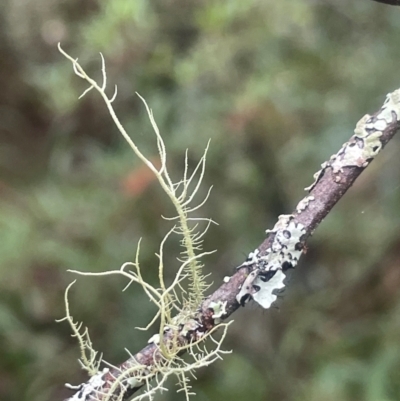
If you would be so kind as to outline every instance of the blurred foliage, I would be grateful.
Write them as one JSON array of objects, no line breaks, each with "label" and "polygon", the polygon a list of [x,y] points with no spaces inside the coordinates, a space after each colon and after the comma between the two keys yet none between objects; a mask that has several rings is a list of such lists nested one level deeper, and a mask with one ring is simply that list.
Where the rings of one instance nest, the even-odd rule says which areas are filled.
[{"label": "blurred foliage", "polygon": [[[114,105],[125,127],[149,156],[156,155],[151,128],[135,91],[144,96],[153,109],[168,147],[170,168],[179,176],[182,170],[184,150],[189,147],[191,163],[198,161],[209,138],[211,142],[205,185],[215,185],[211,198],[201,213],[218,221],[220,225],[211,229],[204,247],[220,251],[205,261],[216,286],[258,245],[279,214],[290,212],[310,183],[312,174],[351,134],[358,119],[380,107],[386,93],[400,86],[398,67],[400,63],[400,10],[366,0],[218,0],[134,0],[64,0],[5,0],[0,3],[0,269],[0,398],[12,401],[61,400],[72,393],[62,387],[64,382],[79,383],[86,379],[77,364],[78,349],[68,327],[54,322],[63,315],[63,291],[73,277],[65,271],[69,268],[91,271],[114,269],[134,257],[138,239],[143,236],[142,263],[152,281],[156,247],[170,226],[158,217],[170,211],[166,198],[118,135],[101,100],[92,93],[78,101],[84,86],[55,48],[58,41],[94,75],[100,77],[100,51],[107,61],[109,82],[119,85],[119,96]],[[236,313],[226,346],[235,352],[199,374],[194,386],[198,400],[256,400],[333,401],[341,400],[390,401],[400,399],[400,176],[399,139],[393,140],[318,229],[278,311],[264,311],[251,306]],[[148,335],[133,329],[147,323],[152,311],[146,298],[135,288],[121,294],[123,279],[79,279],[72,292],[71,305],[73,316],[89,325],[95,346],[105,352],[105,359],[116,364],[126,358],[125,347],[134,353],[144,345]],[[170,244],[168,262],[173,276],[178,245]],[[184,397],[171,391],[157,396],[161,400],[178,400]]]}]

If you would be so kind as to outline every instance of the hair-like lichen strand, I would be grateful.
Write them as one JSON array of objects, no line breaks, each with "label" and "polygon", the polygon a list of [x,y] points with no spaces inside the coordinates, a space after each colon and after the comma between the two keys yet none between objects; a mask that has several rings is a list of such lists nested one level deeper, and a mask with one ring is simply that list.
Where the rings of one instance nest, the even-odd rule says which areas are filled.
[{"label": "hair-like lichen strand", "polygon": [[[192,375],[197,368],[208,365],[226,353],[220,348],[225,337],[228,324],[221,324],[206,334],[197,318],[198,308],[204,298],[204,293],[209,286],[203,273],[202,258],[215,251],[203,251],[202,246],[204,236],[214,221],[208,218],[191,215],[205,204],[210,194],[211,186],[201,202],[193,204],[198,195],[205,173],[206,158],[210,141],[206,145],[203,155],[189,174],[188,150],[185,151],[183,177],[174,183],[169,173],[167,165],[167,150],[152,110],[142,96],[136,93],[144,105],[152,128],[155,134],[156,146],[159,156],[159,163],[154,163],[143,154],[122,125],[112,105],[117,95],[117,86],[111,98],[106,94],[107,78],[105,59],[101,53],[101,67],[102,81],[100,85],[87,74],[81,65],[58,45],[59,50],[72,64],[74,73],[88,83],[89,87],[81,94],[80,99],[93,89],[100,94],[116,127],[138,158],[151,170],[175,209],[175,216],[163,218],[175,224],[168,231],[161,242],[156,256],[158,260],[158,286],[151,285],[143,278],[140,262],[140,250],[141,240],[139,240],[134,262],[124,263],[119,269],[101,272],[85,272],[74,270],[68,271],[85,276],[100,276],[120,275],[128,280],[122,291],[127,290],[133,282],[138,284],[156,308],[156,312],[148,324],[139,330],[147,330],[159,321],[158,333],[150,338],[149,343],[154,343],[160,351],[150,367],[134,363],[129,369],[114,369],[118,374],[112,378],[112,382],[103,392],[103,385],[111,373],[108,368],[99,371],[100,360],[96,360],[97,353],[93,350],[87,330],[81,335],[80,326],[74,323],[70,315],[67,296],[70,285],[66,291],[66,317],[80,345],[82,364],[94,378],[81,386],[79,392],[72,397],[70,401],[96,400],[107,401],[125,400],[124,395],[129,389],[144,386],[146,391],[133,399],[151,398],[155,391],[162,390],[166,379],[172,375],[176,376],[187,398],[192,394],[188,374]],[[165,243],[177,235],[183,251],[177,259],[179,266],[171,284],[165,282],[165,264],[164,251]],[[212,336],[217,327],[222,327],[222,337],[216,341]],[[203,342],[207,338],[211,339],[214,349],[208,351]],[[191,359],[189,362],[179,357],[182,351],[187,351]],[[220,322],[223,313],[222,309],[214,313]],[[164,335],[168,332],[168,342],[164,341]]]}]

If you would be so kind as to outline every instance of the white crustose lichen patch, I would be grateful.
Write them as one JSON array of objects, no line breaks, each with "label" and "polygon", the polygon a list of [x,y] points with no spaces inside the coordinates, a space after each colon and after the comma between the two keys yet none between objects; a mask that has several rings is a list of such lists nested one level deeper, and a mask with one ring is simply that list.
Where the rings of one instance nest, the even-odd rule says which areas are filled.
[{"label": "white crustose lichen patch", "polygon": [[380,138],[387,126],[395,121],[400,121],[400,90],[397,90],[387,95],[386,100],[379,113],[375,116],[365,115],[357,124],[352,137],[349,141],[344,144],[337,154],[331,156],[330,160],[322,164],[320,170],[314,174],[314,182],[304,190],[311,191],[323,175],[326,168],[331,167],[334,173],[342,172],[344,167],[366,167],[380,151],[382,148],[382,144]]},{"label": "white crustose lichen patch", "polygon": [[245,262],[240,266],[247,266],[252,265],[256,263],[257,263],[258,258],[257,255],[259,254],[259,250],[257,249],[254,251],[249,253],[249,255],[246,259]]},{"label": "white crustose lichen patch", "polygon": [[296,212],[299,213],[305,210],[308,206],[311,201],[315,200],[315,197],[313,196],[307,196],[301,200],[298,204],[296,208]]},{"label": "white crustose lichen patch", "polygon": [[148,340],[148,344],[152,343],[159,344],[160,342],[160,336],[159,334],[155,334]]},{"label": "white crustose lichen patch", "polygon": [[133,388],[137,388],[142,386],[143,385],[142,381],[135,377],[130,377],[126,379],[125,383],[128,387]]},{"label": "white crustose lichen patch", "polygon": [[248,259],[238,268],[250,265],[255,265],[255,269],[251,271],[243,284],[237,297],[237,301],[243,306],[248,300],[252,299],[261,305],[265,309],[269,308],[276,300],[278,294],[282,291],[285,286],[286,270],[295,266],[302,252],[303,247],[301,243],[301,238],[305,233],[305,229],[303,225],[294,221],[293,215],[281,215],[273,230],[267,230],[267,233],[275,234],[271,247],[266,250],[265,254],[261,256],[259,251],[251,253]]},{"label": "white crustose lichen patch", "polygon": [[70,401],[85,401],[89,399],[89,397],[101,389],[105,382],[104,377],[109,371],[108,367],[104,369],[91,377],[89,381],[81,385],[77,386],[73,386],[68,383],[64,385],[69,388],[74,390],[78,390],[76,394],[68,399]]},{"label": "white crustose lichen patch", "polygon": [[213,310],[214,314],[213,312],[212,318],[214,319],[215,324],[219,324],[221,321],[224,315],[226,315],[226,309],[227,301],[221,302],[223,301],[220,301],[216,302],[211,302],[209,306],[209,308]]}]

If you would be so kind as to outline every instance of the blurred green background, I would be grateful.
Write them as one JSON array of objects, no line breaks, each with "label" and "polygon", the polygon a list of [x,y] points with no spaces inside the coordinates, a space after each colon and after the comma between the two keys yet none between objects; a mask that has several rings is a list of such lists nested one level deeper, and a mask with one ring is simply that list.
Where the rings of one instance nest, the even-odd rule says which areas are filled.
[{"label": "blurred green background", "polygon": [[[71,64],[56,51],[58,41],[94,75],[100,78],[99,51],[105,55],[110,85],[117,84],[120,91],[114,107],[130,134],[151,159],[156,157],[152,131],[143,106],[134,91],[143,95],[153,109],[168,148],[170,170],[177,179],[182,172],[184,149],[190,148],[190,163],[197,163],[209,138],[211,142],[203,193],[214,184],[210,200],[200,213],[218,221],[205,240],[205,249],[219,249],[205,261],[215,287],[265,238],[264,230],[273,225],[278,215],[291,212],[319,166],[351,136],[356,122],[366,113],[377,110],[388,92],[400,87],[400,10],[366,0],[192,0],[2,0],[0,8],[0,399],[11,401],[61,400],[73,394],[62,386],[65,382],[80,384],[86,377],[77,364],[78,348],[66,323],[56,324],[54,320],[64,316],[63,291],[75,277],[65,270],[101,271],[116,268],[134,258],[138,238],[143,237],[141,261],[150,282],[155,280],[155,250],[170,226],[159,218],[171,210],[165,196],[116,131],[101,99],[94,92],[78,100],[86,85],[72,73]],[[387,401],[400,400],[400,141],[395,138],[360,178],[316,232],[279,308],[265,311],[253,304],[235,313],[225,348],[234,350],[224,360],[198,372],[193,388],[199,400]],[[126,282],[119,277],[96,279],[79,278],[71,293],[72,315],[89,326],[95,347],[104,351],[105,359],[116,364],[126,359],[125,347],[136,353],[150,335],[133,329],[148,322],[154,309],[137,287],[121,293]],[[171,277],[176,269],[177,245],[170,244],[167,251]],[[171,382],[171,390],[155,397],[159,400],[183,400]]]}]

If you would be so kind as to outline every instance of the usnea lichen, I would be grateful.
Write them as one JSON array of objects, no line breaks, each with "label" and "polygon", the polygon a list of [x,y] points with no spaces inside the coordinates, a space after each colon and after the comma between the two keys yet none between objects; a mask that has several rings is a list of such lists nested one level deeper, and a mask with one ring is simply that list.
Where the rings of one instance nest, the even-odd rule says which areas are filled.
[{"label": "usnea lichen", "polygon": [[[209,227],[214,222],[210,219],[191,217],[207,201],[211,188],[203,200],[194,205],[195,196],[198,192],[204,176],[208,144],[201,159],[189,175],[188,152],[185,153],[183,177],[178,181],[172,181],[167,166],[167,151],[152,111],[142,97],[138,95],[145,107],[156,138],[156,144],[159,155],[159,167],[143,154],[128,134],[118,118],[112,104],[117,95],[117,87],[111,97],[106,94],[107,78],[104,59],[101,54],[102,83],[100,85],[86,73],[82,66],[59,46],[59,50],[72,64],[75,74],[90,84],[80,97],[84,96],[93,89],[98,92],[103,99],[115,125],[135,154],[153,173],[175,209],[176,215],[166,219],[174,224],[161,242],[158,253],[158,274],[159,282],[157,287],[152,286],[143,279],[140,261],[140,240],[138,244],[135,261],[126,263],[117,270],[94,273],[71,271],[74,273],[87,276],[97,276],[122,275],[129,281],[124,290],[134,283],[139,284],[148,298],[158,308],[155,316],[143,330],[147,330],[159,320],[158,333],[149,339],[149,343],[153,343],[158,347],[159,353],[151,366],[144,366],[134,362],[131,366],[120,369],[101,360],[91,343],[87,329],[80,331],[80,325],[74,321],[69,311],[68,288],[65,296],[66,316],[63,320],[67,320],[79,342],[81,350],[81,364],[91,377],[89,381],[79,386],[68,386],[78,391],[69,400],[74,401],[86,401],[91,400],[106,401],[123,400],[126,392],[130,389],[144,386],[145,392],[133,399],[137,400],[147,397],[151,399],[154,392],[163,389],[165,381],[172,375],[176,376],[187,399],[191,393],[188,378],[198,367],[207,366],[225,353],[221,348],[228,324],[222,323],[218,326],[224,329],[218,341],[213,336],[213,330],[205,334],[197,315],[199,306],[204,297],[204,292],[209,286],[202,272],[202,258],[214,252],[202,251],[203,238]],[[164,279],[164,243],[176,234],[183,250],[177,259],[180,264],[172,283],[167,284]],[[109,369],[98,370],[102,362],[120,373],[105,385],[109,377]],[[217,305],[214,311],[215,319],[220,323],[224,310],[224,305]],[[208,337],[215,346],[209,351],[203,344]],[[180,355],[185,350],[190,357],[184,360]],[[168,344],[163,340],[165,333],[170,334]],[[199,229],[200,222],[204,224],[204,230]]]}]

